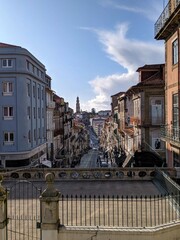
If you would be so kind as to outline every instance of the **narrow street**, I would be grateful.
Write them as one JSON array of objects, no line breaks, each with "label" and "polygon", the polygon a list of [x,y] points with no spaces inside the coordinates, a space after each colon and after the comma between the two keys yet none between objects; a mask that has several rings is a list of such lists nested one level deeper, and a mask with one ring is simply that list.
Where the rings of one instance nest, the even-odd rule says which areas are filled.
[{"label": "narrow street", "polygon": [[90,151],[82,157],[81,160],[80,164],[76,167],[80,168],[93,168],[97,167],[97,161],[98,155],[98,151],[96,150],[90,149],[92,150],[88,150]]}]

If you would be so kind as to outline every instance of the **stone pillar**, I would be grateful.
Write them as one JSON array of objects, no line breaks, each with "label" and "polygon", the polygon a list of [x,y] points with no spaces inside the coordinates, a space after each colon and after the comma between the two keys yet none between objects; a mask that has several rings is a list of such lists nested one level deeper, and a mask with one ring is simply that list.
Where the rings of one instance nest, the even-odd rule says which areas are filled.
[{"label": "stone pillar", "polygon": [[2,186],[1,184],[2,182],[3,177],[0,174],[0,239],[3,240],[7,240],[7,221],[8,223],[7,218],[7,196],[6,191]]},{"label": "stone pillar", "polygon": [[41,224],[42,236],[42,240],[48,240],[52,239],[54,240],[58,240],[59,217],[59,201],[60,193],[54,186],[54,176],[52,173],[48,173],[45,177],[46,179],[47,187],[43,192],[40,197],[41,211],[41,217],[42,221]]}]

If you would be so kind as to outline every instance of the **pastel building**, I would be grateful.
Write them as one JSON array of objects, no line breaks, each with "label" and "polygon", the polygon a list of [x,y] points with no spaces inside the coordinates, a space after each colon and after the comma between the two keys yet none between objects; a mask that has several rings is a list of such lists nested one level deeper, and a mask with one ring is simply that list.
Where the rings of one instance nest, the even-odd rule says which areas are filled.
[{"label": "pastel building", "polygon": [[27,50],[21,47],[2,43],[0,43],[0,111],[0,164],[6,167],[17,167],[29,165],[34,161],[38,159],[40,160],[46,158],[46,81],[46,70],[44,65]]}]

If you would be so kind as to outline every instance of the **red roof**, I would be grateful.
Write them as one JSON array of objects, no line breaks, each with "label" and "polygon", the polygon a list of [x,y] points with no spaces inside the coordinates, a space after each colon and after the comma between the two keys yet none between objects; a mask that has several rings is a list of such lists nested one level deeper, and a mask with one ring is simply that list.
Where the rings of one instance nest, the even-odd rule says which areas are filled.
[{"label": "red roof", "polygon": [[0,48],[4,48],[15,47],[13,48],[19,47],[19,46],[8,44],[0,42]]},{"label": "red roof", "polygon": [[148,70],[152,69],[150,70],[158,70],[166,65],[164,64],[146,64],[143,66],[138,68],[136,71],[139,72],[146,69]]}]

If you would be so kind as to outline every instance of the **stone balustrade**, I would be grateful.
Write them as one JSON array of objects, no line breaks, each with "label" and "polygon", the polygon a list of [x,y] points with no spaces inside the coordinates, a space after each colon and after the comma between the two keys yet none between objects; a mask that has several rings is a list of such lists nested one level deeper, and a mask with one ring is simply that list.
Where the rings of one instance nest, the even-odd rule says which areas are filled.
[{"label": "stone balustrade", "polygon": [[[155,177],[156,173],[156,168],[95,168],[91,169],[69,168],[31,168],[23,169],[11,169],[1,170],[0,173],[4,178],[4,180],[20,179],[39,180],[44,180],[46,173],[53,173],[54,177],[55,177],[55,181],[80,180],[107,180],[151,180]],[[176,180],[177,174],[176,169],[172,168],[161,168],[162,172],[163,171],[172,178]]]}]

